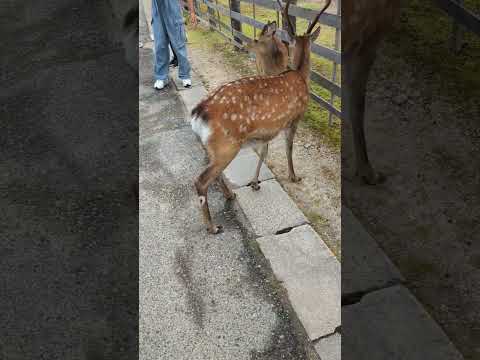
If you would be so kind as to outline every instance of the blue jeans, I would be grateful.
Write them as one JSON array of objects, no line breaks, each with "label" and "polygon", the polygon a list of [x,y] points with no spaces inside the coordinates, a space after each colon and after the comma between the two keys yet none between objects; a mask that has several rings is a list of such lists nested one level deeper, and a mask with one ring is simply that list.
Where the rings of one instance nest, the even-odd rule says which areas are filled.
[{"label": "blue jeans", "polygon": [[178,59],[178,75],[180,79],[190,79],[190,65],[187,57],[186,40],[185,31],[183,21],[182,11],[179,4],[179,0],[152,0],[152,27],[154,35],[154,72],[155,80],[160,80],[167,81],[168,79],[170,57],[169,44],[170,43]]}]

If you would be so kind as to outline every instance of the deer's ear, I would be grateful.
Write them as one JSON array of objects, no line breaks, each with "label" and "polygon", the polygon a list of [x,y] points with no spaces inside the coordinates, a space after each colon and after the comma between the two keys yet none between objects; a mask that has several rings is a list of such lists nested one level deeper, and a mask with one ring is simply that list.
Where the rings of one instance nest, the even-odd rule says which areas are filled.
[{"label": "deer's ear", "polygon": [[310,37],[310,41],[313,42],[317,39],[320,33],[321,29],[321,28],[319,25],[316,30],[312,33],[311,33]]},{"label": "deer's ear", "polygon": [[267,31],[269,27],[269,25],[267,22],[266,26],[265,24],[260,34],[260,36],[264,35]]}]

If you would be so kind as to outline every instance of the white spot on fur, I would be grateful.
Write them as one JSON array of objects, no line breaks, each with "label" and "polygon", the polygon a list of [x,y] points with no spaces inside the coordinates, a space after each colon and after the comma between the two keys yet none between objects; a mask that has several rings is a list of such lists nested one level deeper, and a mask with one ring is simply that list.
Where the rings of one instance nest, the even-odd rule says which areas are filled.
[{"label": "white spot on fur", "polygon": [[200,137],[201,141],[204,145],[208,142],[208,140],[211,134],[211,131],[207,123],[200,117],[196,116],[191,119],[191,125],[193,132],[197,134]]}]

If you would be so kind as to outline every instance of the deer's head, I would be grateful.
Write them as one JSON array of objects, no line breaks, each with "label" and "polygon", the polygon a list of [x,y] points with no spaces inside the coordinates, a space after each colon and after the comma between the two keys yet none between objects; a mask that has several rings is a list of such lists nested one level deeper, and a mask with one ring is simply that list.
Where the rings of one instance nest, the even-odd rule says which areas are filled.
[{"label": "deer's head", "polygon": [[288,13],[291,0],[287,0],[284,8],[280,0],[277,0],[283,15],[283,18],[286,19],[287,25],[287,31],[289,39],[290,45],[295,48],[295,52],[299,51],[303,49],[307,46],[309,51],[311,45],[318,37],[320,33],[321,27],[320,25],[314,30],[315,27],[318,22],[320,17],[331,4],[331,0],[327,0],[324,6],[307,28],[306,32],[302,35],[297,35],[291,22]]},{"label": "deer's head", "polygon": [[284,8],[280,0],[277,0],[283,15],[283,18],[286,19],[287,25],[287,31],[290,44],[293,48],[293,62],[295,70],[306,66],[309,67],[309,56],[311,48],[311,44],[317,39],[320,33],[321,27],[320,25],[314,30],[315,27],[318,22],[320,17],[331,4],[331,0],[327,0],[324,6],[307,28],[306,32],[302,35],[297,35],[291,22],[288,13],[291,0],[287,0]]},{"label": "deer's head", "polygon": [[285,71],[288,65],[288,47],[276,36],[277,24],[274,20],[273,22],[268,22],[263,28],[258,39],[256,39],[249,43],[245,48],[249,51],[255,53],[256,59],[257,69],[260,74],[273,75]]}]

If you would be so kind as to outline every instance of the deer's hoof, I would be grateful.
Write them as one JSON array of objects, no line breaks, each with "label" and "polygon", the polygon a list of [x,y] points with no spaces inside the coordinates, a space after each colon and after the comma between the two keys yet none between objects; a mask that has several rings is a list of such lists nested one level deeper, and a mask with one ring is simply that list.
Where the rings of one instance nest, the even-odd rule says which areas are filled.
[{"label": "deer's hoof", "polygon": [[291,182],[296,183],[301,182],[302,180],[302,178],[297,176],[290,176],[289,178]]},{"label": "deer's hoof", "polygon": [[383,174],[379,172],[372,171],[365,174],[360,174],[359,176],[358,170],[356,174],[356,175],[361,177],[362,180],[365,184],[370,185],[376,185],[384,183],[386,180],[386,176]]},{"label": "deer's hoof", "polygon": [[225,196],[225,197],[227,201],[231,201],[235,199],[236,198],[236,194],[232,192],[232,193],[229,194]]},{"label": "deer's hoof", "polygon": [[211,234],[219,234],[223,232],[223,226],[221,225],[215,225],[213,226],[208,228],[207,231]]},{"label": "deer's hoof", "polygon": [[260,185],[257,183],[253,183],[250,185],[253,191],[257,191],[260,190]]}]

